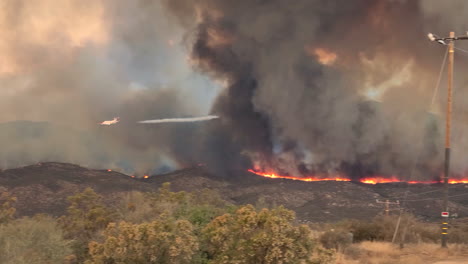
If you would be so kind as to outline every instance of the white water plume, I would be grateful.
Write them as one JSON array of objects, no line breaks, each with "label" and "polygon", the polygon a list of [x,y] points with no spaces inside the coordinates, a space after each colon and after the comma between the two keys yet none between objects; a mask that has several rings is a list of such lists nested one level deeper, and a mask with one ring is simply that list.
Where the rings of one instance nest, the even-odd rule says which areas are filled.
[{"label": "white water plume", "polygon": [[219,116],[212,115],[208,115],[208,116],[197,117],[189,118],[169,118],[161,119],[149,120],[139,121],[138,123],[150,124],[163,123],[169,123],[188,122],[195,122],[206,121],[219,118]]}]

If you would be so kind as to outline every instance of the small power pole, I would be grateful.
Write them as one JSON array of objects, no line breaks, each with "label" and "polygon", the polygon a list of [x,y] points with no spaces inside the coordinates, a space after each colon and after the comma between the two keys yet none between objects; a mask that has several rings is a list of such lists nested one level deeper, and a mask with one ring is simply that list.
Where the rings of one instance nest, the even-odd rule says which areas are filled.
[{"label": "small power pole", "polygon": [[387,198],[387,200],[383,202],[378,200],[375,201],[380,204],[385,204],[385,215],[389,217],[390,205],[398,205],[400,204],[399,201],[394,202],[390,202]]},{"label": "small power pole", "polygon": [[453,72],[454,64],[454,42],[457,40],[464,40],[468,39],[468,36],[462,36],[456,37],[454,32],[450,32],[449,37],[444,38],[440,38],[433,34],[429,32],[428,36],[431,41],[435,41],[443,45],[448,45],[449,58],[448,67],[448,91],[447,98],[446,121],[445,149],[445,161],[444,165],[443,186],[443,195],[442,216],[443,218],[441,230],[441,246],[446,249],[447,245],[448,223],[447,219],[448,215],[448,185],[450,173],[450,163],[451,141],[451,125],[452,103]]}]

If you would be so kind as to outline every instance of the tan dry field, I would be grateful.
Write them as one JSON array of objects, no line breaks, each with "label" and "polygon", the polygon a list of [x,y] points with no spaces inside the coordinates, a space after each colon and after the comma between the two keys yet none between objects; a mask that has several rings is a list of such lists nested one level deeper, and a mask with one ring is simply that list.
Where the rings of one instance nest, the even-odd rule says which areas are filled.
[{"label": "tan dry field", "polygon": [[377,242],[364,242],[356,245],[353,245],[344,251],[344,253],[339,253],[334,263],[335,264],[463,264],[461,263],[468,264],[468,245],[449,245],[448,249],[443,249],[437,244],[429,244],[425,243],[417,244],[411,244],[407,245],[401,250],[398,245],[392,245],[391,243]]},{"label": "tan dry field", "polygon": [[439,261],[432,264],[464,264],[468,263],[468,258],[459,260],[447,261]]}]

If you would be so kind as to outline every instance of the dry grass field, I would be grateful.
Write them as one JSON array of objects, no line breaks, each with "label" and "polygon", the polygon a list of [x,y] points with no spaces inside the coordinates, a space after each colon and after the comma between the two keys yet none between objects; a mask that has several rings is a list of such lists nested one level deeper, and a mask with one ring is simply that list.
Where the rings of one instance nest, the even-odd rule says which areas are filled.
[{"label": "dry grass field", "polygon": [[363,242],[363,243],[352,245],[342,252],[337,254],[334,264],[449,264],[468,263],[468,245],[449,245],[448,249],[443,249],[437,244],[428,244],[424,243],[420,244],[411,244],[402,249],[400,249],[398,245],[394,245],[390,243],[382,242]]}]

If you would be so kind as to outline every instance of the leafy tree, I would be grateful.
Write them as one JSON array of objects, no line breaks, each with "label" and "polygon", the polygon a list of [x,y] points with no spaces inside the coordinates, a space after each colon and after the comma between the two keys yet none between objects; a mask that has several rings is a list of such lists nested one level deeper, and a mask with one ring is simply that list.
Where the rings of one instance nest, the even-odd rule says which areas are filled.
[{"label": "leafy tree", "polygon": [[135,223],[149,222],[158,219],[164,219],[168,217],[178,220],[189,220],[194,226],[196,232],[200,232],[202,228],[217,216],[232,211],[234,207],[223,200],[219,196],[216,192],[208,190],[203,190],[190,193],[186,192],[172,192],[170,189],[170,183],[165,183],[154,193],[146,193],[134,192],[128,193],[123,196],[121,204],[119,208],[119,214],[124,221]]},{"label": "leafy tree", "polygon": [[113,223],[108,226],[104,233],[105,239],[103,243],[93,242],[90,243],[90,254],[91,258],[87,263],[103,264],[126,263],[140,264],[187,263],[191,263],[192,258],[198,249],[198,243],[191,224],[187,221],[183,220],[174,221],[167,219],[154,221],[150,223],[134,224],[123,222],[117,225]]},{"label": "leafy tree", "polygon": [[211,263],[253,263],[264,264],[275,263],[279,264],[284,263],[308,263],[313,249],[313,240],[310,235],[311,231],[307,226],[295,226],[291,224],[295,217],[294,212],[281,207],[273,209],[263,209],[257,212],[253,206],[248,205],[238,209],[234,214],[225,214],[214,219],[204,230],[206,237],[204,246]]},{"label": "leafy tree", "polygon": [[12,221],[7,225],[0,226],[0,263],[7,264],[38,264],[47,263],[52,264],[57,263],[64,263],[65,257],[71,253],[70,242],[63,239],[63,235],[62,230],[58,227],[56,222],[53,218],[46,216],[31,218],[24,218]]},{"label": "leafy tree", "polygon": [[[234,212],[236,208],[220,198],[219,193],[206,189],[190,193],[186,192],[171,192],[169,183],[164,183],[156,193],[147,193],[133,192],[124,195],[119,209],[119,213],[124,221],[136,224],[158,220],[165,221],[170,218],[172,221],[183,220],[187,220],[192,224],[194,233],[198,238],[203,234],[202,229],[216,217],[227,212]],[[206,252],[198,251],[192,259],[192,263],[207,263]]]},{"label": "leafy tree", "polygon": [[13,205],[16,201],[16,197],[11,196],[8,192],[2,192],[0,195],[0,225],[5,224],[13,220],[16,210],[13,206]]},{"label": "leafy tree", "polygon": [[102,202],[102,198],[90,188],[87,188],[81,193],[68,197],[70,205],[67,210],[67,214],[59,219],[59,223],[65,232],[66,238],[74,239],[74,242],[72,246],[78,261],[82,262],[88,256],[88,244],[91,239],[95,237],[99,230],[103,230],[110,222],[114,220],[115,214],[112,210],[108,209]]}]

